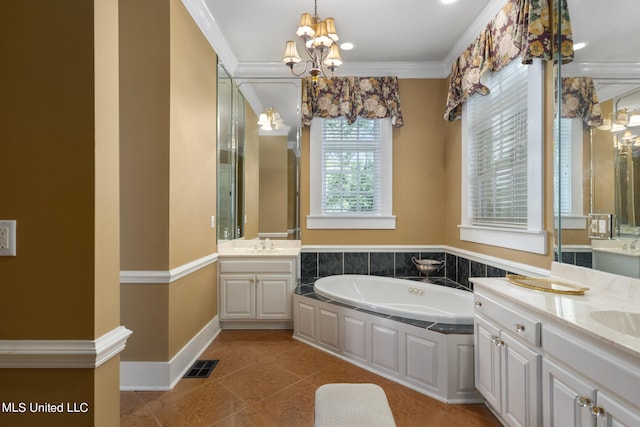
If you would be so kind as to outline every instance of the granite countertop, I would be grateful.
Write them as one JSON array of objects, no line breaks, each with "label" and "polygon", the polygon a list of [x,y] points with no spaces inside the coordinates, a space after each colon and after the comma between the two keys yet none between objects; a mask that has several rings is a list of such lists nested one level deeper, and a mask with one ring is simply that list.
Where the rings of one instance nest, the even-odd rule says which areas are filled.
[{"label": "granite countertop", "polygon": [[[512,284],[505,278],[471,278],[477,290],[485,288],[507,299],[526,306],[536,312],[552,317],[561,323],[578,330],[610,346],[623,351],[640,360],[640,330],[632,328],[640,324],[640,281],[590,270],[567,273],[568,269],[561,266],[552,271],[551,277],[581,285],[590,288],[584,295],[563,295],[530,289]],[[634,335],[622,332],[619,328],[608,327],[593,317],[592,313],[601,311],[633,312],[632,325],[627,324],[626,329]]]}]

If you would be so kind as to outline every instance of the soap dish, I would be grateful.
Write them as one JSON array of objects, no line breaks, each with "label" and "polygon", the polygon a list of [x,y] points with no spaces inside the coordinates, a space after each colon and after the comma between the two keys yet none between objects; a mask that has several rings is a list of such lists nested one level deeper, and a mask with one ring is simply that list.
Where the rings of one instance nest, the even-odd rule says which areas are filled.
[{"label": "soap dish", "polygon": [[511,274],[507,274],[506,277],[509,282],[516,285],[531,289],[539,290],[545,292],[560,294],[575,295],[583,295],[589,288],[550,278],[540,278],[523,276]]}]

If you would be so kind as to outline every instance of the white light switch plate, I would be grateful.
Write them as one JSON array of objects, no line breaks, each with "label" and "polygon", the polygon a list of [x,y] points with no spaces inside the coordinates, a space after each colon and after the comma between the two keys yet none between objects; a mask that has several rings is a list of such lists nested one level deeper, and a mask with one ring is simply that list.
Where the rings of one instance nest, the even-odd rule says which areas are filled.
[{"label": "white light switch plate", "polygon": [[16,256],[16,220],[0,220],[0,256]]}]

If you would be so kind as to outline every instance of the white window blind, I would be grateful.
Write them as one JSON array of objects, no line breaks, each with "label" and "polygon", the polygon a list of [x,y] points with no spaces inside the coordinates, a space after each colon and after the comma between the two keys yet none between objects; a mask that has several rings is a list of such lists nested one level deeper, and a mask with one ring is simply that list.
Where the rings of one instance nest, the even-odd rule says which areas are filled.
[{"label": "white window blind", "polygon": [[[554,187],[561,197],[554,197],[554,213],[564,215],[572,215],[572,163],[573,159],[571,147],[572,146],[571,123],[569,119],[560,119],[560,129],[559,129],[557,117],[554,121],[554,139],[556,142],[554,146],[554,178],[555,180]],[[559,206],[558,199],[561,199]],[[562,141],[559,145],[557,141]]]},{"label": "white window blind", "polygon": [[468,199],[469,217],[472,225],[526,228],[528,220],[528,168],[527,149],[528,96],[528,72],[526,66],[516,59],[507,66],[490,77],[487,85],[491,92],[485,96],[477,95],[471,98],[468,103],[469,122],[468,167]]},{"label": "white window blind", "polygon": [[359,118],[350,126],[344,118],[325,119],[322,124],[322,215],[379,214],[381,210],[381,184],[380,180],[381,146],[381,137],[380,120]]}]

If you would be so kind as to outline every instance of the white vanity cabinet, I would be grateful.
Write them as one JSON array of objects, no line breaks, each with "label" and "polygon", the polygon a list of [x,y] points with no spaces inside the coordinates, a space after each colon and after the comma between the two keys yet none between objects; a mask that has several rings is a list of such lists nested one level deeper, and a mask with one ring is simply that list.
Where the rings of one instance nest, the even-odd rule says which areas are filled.
[{"label": "white vanity cabinet", "polygon": [[[598,311],[636,312],[638,293],[631,286],[627,287],[616,278],[612,279],[602,273],[590,271],[579,281],[567,274],[567,279],[590,286],[590,290],[584,295],[562,295],[518,287],[501,278],[473,278],[476,299],[475,318],[475,365],[476,387],[493,410],[507,426],[536,425],[547,427],[640,427],[640,349],[634,336],[625,333],[624,327],[606,327],[598,322],[593,315]],[[556,271],[566,273],[561,265]],[[612,287],[617,294],[610,295]]]},{"label": "white vanity cabinet", "polygon": [[541,411],[541,390],[540,377],[542,358],[540,346],[540,321],[523,314],[523,310],[482,291],[475,291],[474,347],[475,383],[477,389],[483,396],[490,407],[510,426],[542,426]]},{"label": "white vanity cabinet", "polygon": [[291,327],[293,296],[297,274],[297,257],[222,257],[219,263],[219,286],[220,318],[222,326],[235,328],[248,327]]},{"label": "white vanity cabinet", "polygon": [[614,351],[601,346],[588,337],[574,335],[559,325],[544,326],[545,356],[543,366],[543,389],[544,425],[551,427],[636,427],[640,426],[640,367],[637,361],[630,360]]}]

